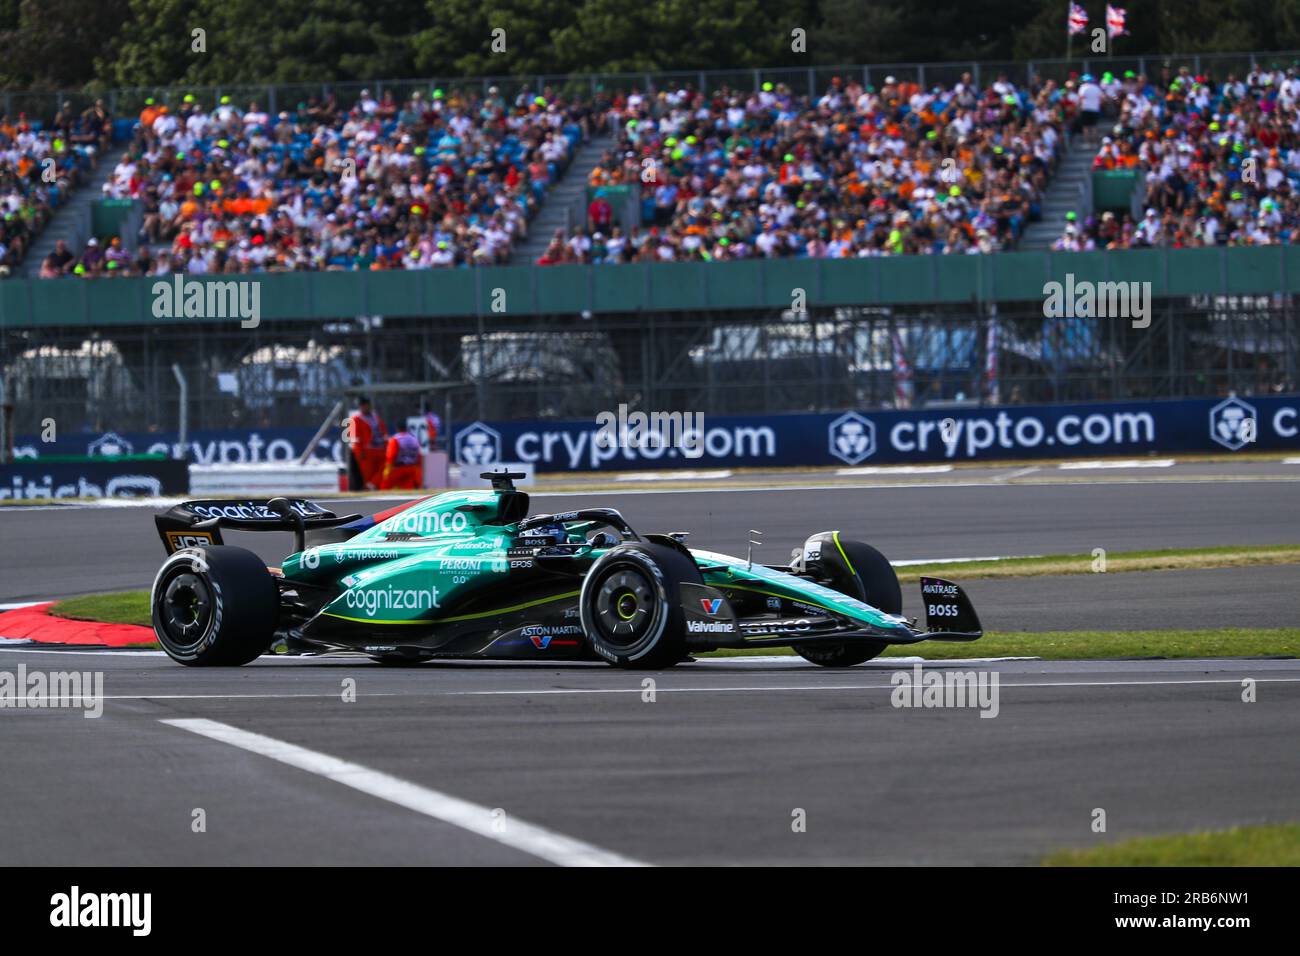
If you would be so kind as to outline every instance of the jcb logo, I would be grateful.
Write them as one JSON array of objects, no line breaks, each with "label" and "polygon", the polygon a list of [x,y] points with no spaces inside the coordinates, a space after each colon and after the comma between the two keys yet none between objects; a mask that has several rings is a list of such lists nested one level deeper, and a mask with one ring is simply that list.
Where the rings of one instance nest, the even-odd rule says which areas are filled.
[{"label": "jcb logo", "polygon": [[204,532],[186,532],[170,531],[166,533],[169,548],[173,552],[187,548],[212,546],[214,542],[212,534]]}]

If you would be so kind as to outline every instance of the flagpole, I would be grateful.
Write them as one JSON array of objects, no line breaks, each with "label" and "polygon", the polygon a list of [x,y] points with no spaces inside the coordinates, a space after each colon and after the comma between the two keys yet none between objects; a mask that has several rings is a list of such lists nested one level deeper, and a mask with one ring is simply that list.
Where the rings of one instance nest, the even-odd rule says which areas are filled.
[{"label": "flagpole", "polygon": [[1073,4],[1072,0],[1067,0],[1067,55],[1066,74],[1068,78],[1070,67],[1070,61],[1072,57],[1072,38],[1073,34],[1071,29],[1070,18],[1072,11]]}]

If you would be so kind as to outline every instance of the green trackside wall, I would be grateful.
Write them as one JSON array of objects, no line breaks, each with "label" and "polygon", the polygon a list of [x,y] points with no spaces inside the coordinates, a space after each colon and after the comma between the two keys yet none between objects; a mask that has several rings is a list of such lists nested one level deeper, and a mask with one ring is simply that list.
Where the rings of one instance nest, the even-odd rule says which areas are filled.
[{"label": "green trackside wall", "polygon": [[[550,267],[516,266],[453,270],[260,274],[261,322],[332,319],[369,315],[446,317],[493,313],[494,290],[505,291],[503,311],[515,315],[767,309],[789,308],[794,289],[804,289],[808,307],[1038,301],[1043,298],[1043,284],[1073,273],[1076,281],[1152,281],[1154,297],[1206,294],[1259,294],[1300,291],[1300,246],[1075,253],[1026,252],[981,256],[920,256],[839,260],[763,260],[728,263],[678,263]],[[0,280],[0,328],[145,325],[178,320],[153,318],[151,290],[157,279],[130,278],[94,280]]]}]

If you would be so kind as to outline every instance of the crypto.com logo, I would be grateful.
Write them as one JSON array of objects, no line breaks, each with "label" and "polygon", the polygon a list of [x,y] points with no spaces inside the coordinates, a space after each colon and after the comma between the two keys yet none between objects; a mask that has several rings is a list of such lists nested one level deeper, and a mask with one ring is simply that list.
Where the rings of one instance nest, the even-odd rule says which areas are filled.
[{"label": "crypto.com logo", "polygon": [[88,444],[86,452],[87,456],[108,456],[131,455],[135,449],[132,443],[114,432],[107,432]]},{"label": "crypto.com logo", "polygon": [[1213,440],[1229,450],[1235,451],[1254,441],[1257,436],[1257,415],[1255,407],[1233,396],[1210,409],[1209,417],[1210,435]]},{"label": "crypto.com logo", "polygon": [[493,464],[501,459],[501,438],[497,431],[479,422],[475,422],[456,433],[455,443],[456,459],[460,464],[475,465]]},{"label": "crypto.com logo", "polygon": [[832,421],[828,427],[829,453],[849,465],[855,465],[874,454],[876,447],[875,426],[870,420],[854,412],[849,412]]}]

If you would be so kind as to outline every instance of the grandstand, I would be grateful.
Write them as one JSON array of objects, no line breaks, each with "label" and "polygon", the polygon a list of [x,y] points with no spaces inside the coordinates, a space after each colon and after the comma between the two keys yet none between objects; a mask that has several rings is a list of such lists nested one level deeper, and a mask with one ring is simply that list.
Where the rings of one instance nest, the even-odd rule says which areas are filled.
[{"label": "grandstand", "polygon": [[[1300,169],[1292,124],[1300,78],[1296,66],[1212,74],[1188,62],[1173,69],[1062,73],[1058,64],[1030,64],[1019,83],[1006,70],[941,68],[907,67],[853,67],[792,83],[776,71],[756,71],[746,87],[729,75],[667,78],[611,87],[595,78],[538,79],[538,85],[379,83],[343,92],[325,88],[275,110],[211,90],[146,97],[138,115],[115,122],[101,101],[78,115],[66,101],[48,126],[23,120],[0,129],[9,192],[5,263],[11,268],[69,189],[84,181],[116,128],[119,157],[103,181],[102,197],[135,205],[129,228],[116,235],[84,235],[74,248],[49,248],[40,265],[43,278],[281,271],[419,269],[515,263],[524,240],[537,264],[642,262],[987,253],[1017,249],[1025,229],[1040,223],[1058,251],[1290,243],[1300,219],[1289,185]],[[1144,182],[1130,209],[1093,210],[1066,188],[1045,207],[1064,154],[1098,171],[1127,171]],[[550,235],[528,235],[548,196],[592,137],[574,180],[586,179],[588,201],[543,218]],[[1096,89],[1102,103],[1100,131],[1084,131],[1079,101],[1085,88]],[[34,181],[33,169],[56,147],[65,179],[50,188]],[[1069,215],[1043,223],[1044,208]],[[263,102],[285,101],[272,87]]]},{"label": "grandstand", "polygon": [[[1299,221],[1290,183],[1300,168],[1293,130],[1298,68],[1260,68],[1246,55],[1144,61],[929,64],[659,75],[512,78],[264,88],[237,96],[215,88],[110,92],[95,144],[84,142],[84,114],[33,120],[5,155],[23,166],[23,196],[44,195],[31,170],[43,151],[62,147],[67,177],[50,188],[52,210],[91,175],[98,191],[83,234],[26,264],[51,281],[0,283],[4,359],[10,381],[24,383],[24,409],[66,404],[68,418],[111,424],[63,371],[93,336],[110,336],[125,369],[111,419],[144,428],[168,416],[176,397],[173,363],[195,382],[190,419],[202,428],[255,419],[274,405],[279,425],[315,423],[333,401],[323,388],[278,406],[268,395],[289,386],[265,356],[314,353],[328,340],[338,381],[454,379],[448,398],[465,418],[587,416],[606,406],[611,388],[637,402],[729,413],[1162,397],[1295,388],[1297,357],[1289,278],[1300,270],[1256,247],[1288,246]],[[175,271],[197,278],[257,277],[268,323],[250,333],[212,316],[165,327],[149,312],[150,282]],[[1043,321],[1042,282],[1067,270],[1097,277],[1156,278],[1153,330],[1137,335],[1118,317]],[[1096,130],[1085,127],[1079,103],[1087,85],[1099,87],[1104,103]],[[1097,253],[1145,247],[1163,255],[1134,269]],[[510,348],[487,361],[493,341]]]}]

